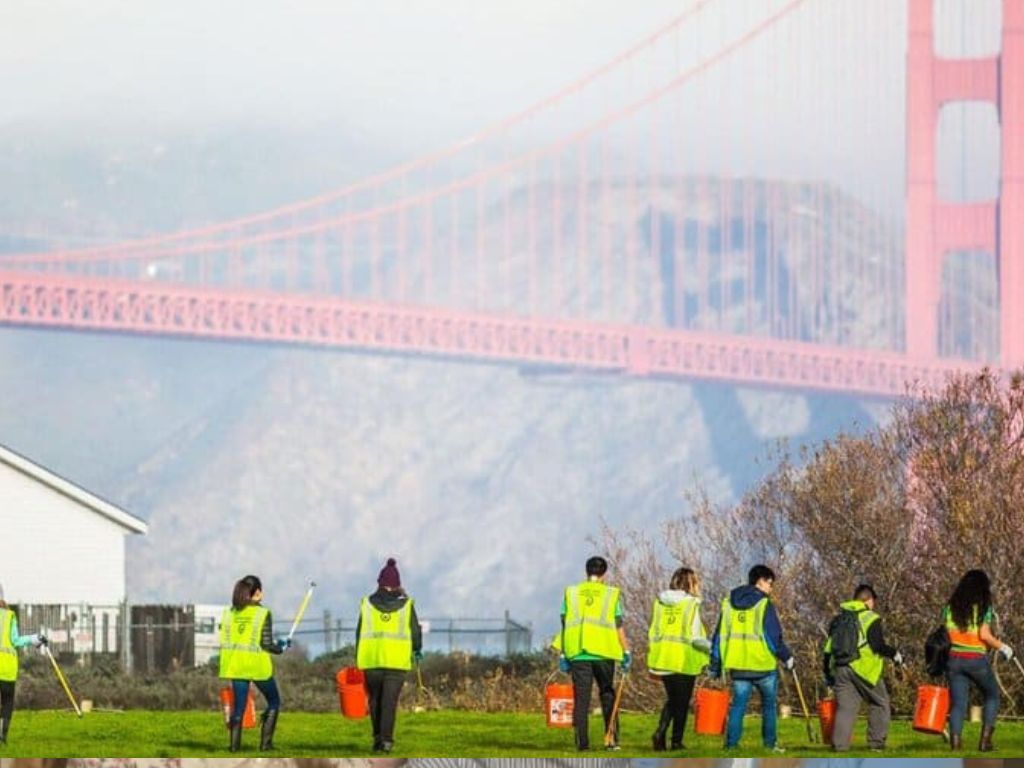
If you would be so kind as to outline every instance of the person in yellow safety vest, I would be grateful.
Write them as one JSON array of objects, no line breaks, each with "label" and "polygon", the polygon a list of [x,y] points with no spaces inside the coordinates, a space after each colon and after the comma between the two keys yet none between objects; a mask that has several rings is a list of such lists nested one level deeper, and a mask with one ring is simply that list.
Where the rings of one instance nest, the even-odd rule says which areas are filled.
[{"label": "person in yellow safety vest", "polygon": [[356,631],[356,660],[358,668],[364,671],[369,699],[374,752],[389,753],[393,750],[398,700],[408,671],[422,660],[422,633],[412,598],[403,591],[396,560],[390,557],[378,575],[378,588],[376,592],[362,599]]},{"label": "person in yellow safety vest", "polygon": [[262,715],[260,751],[273,750],[273,739],[280,708],[280,695],[273,674],[273,664],[271,656],[280,654],[292,644],[290,638],[274,640],[271,612],[260,604],[263,597],[262,583],[257,576],[247,575],[234,584],[232,605],[224,610],[221,621],[220,636],[219,677],[230,682],[233,691],[234,705],[229,721],[229,750],[236,753],[241,747],[242,721],[249,693],[250,683],[254,684],[265,698],[267,706]]},{"label": "person in yellow safety vest", "polygon": [[[902,653],[885,642],[881,618],[875,611],[877,595],[872,586],[862,583],[856,589],[852,600],[842,603],[840,611],[849,613],[857,625],[857,640],[856,659],[839,661],[833,647],[835,632],[831,632],[824,645],[823,660],[826,682],[833,690],[837,706],[832,738],[833,750],[839,752],[849,750],[856,720],[862,700],[868,704],[868,742],[871,749],[877,751],[884,749],[890,724],[890,699],[883,677],[884,659],[889,659],[898,665],[902,664]],[[832,627],[837,626],[844,617],[842,613],[833,620]]]},{"label": "person in yellow safety vest", "polygon": [[792,654],[784,642],[778,615],[769,598],[775,582],[775,573],[768,567],[760,563],[749,570],[747,585],[735,588],[722,602],[719,619],[712,642],[709,676],[717,678],[727,671],[731,679],[731,699],[725,745],[728,750],[737,747],[742,737],[744,714],[753,689],[757,688],[761,697],[762,723],[762,740],[765,748],[778,752],[784,751],[777,747],[777,698],[779,677],[777,667],[779,661],[791,672],[795,665]]},{"label": "person in yellow safety vest", "polygon": [[671,725],[671,750],[683,749],[683,739],[691,699],[696,679],[709,662],[710,642],[700,614],[700,580],[692,569],[681,567],[674,572],[667,590],[661,592],[654,602],[648,636],[647,668],[650,673],[660,677],[667,695],[658,726],[652,737],[653,751],[666,751],[666,733]]},{"label": "person in yellow safety vest", "polygon": [[619,589],[603,583],[609,566],[604,558],[596,556],[588,559],[585,565],[587,580],[566,588],[561,610],[562,630],[554,646],[561,651],[559,667],[562,671],[571,673],[574,692],[573,721],[577,751],[589,751],[588,717],[592,685],[597,682],[606,733],[611,726],[614,740],[606,749],[618,750],[619,722],[611,723],[615,694],[614,682],[615,664],[619,661],[624,674],[629,672],[632,659],[624,629]]},{"label": "person in yellow safety vest", "polygon": [[19,671],[18,649],[30,645],[37,647],[47,645],[47,638],[41,634],[19,635],[17,617],[4,600],[2,586],[0,586],[0,746],[5,745],[14,711],[15,692]]}]

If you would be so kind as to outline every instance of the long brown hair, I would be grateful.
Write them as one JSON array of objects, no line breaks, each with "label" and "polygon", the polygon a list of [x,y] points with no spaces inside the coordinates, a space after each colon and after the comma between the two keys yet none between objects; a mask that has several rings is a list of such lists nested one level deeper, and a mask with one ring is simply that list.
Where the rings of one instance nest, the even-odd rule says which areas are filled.
[{"label": "long brown hair", "polygon": [[686,567],[680,567],[674,572],[670,582],[669,588],[673,590],[682,590],[693,596],[699,596],[701,587],[701,583],[699,578],[695,571]]}]

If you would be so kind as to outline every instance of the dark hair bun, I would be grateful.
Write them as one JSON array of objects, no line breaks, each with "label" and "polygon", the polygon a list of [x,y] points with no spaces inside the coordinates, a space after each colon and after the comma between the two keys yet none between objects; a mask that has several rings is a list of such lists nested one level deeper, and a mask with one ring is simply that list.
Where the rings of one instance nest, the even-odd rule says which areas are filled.
[{"label": "dark hair bun", "polygon": [[396,566],[396,560],[393,558],[388,558],[386,565],[392,567]]}]

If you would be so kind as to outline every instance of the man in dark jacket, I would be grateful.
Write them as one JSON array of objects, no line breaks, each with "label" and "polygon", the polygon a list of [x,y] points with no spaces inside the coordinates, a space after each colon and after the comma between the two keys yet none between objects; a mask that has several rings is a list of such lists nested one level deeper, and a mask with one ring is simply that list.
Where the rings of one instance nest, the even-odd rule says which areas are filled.
[{"label": "man in dark jacket", "polygon": [[373,752],[392,752],[398,700],[407,672],[422,659],[422,633],[412,600],[402,589],[396,561],[390,557],[378,575],[378,590],[362,600],[356,631],[356,652],[357,666],[364,671],[369,700],[371,720],[373,728]]},{"label": "man in dark jacket", "polygon": [[794,668],[794,658],[784,641],[778,615],[769,598],[775,579],[775,573],[765,565],[756,565],[748,572],[748,585],[735,588],[723,602],[718,624],[713,637],[709,673],[714,678],[721,677],[724,671],[730,673],[732,693],[726,738],[726,748],[737,748],[742,736],[743,718],[754,687],[759,690],[762,708],[762,739],[765,747],[777,751],[777,721],[778,663],[782,662],[788,671]]}]

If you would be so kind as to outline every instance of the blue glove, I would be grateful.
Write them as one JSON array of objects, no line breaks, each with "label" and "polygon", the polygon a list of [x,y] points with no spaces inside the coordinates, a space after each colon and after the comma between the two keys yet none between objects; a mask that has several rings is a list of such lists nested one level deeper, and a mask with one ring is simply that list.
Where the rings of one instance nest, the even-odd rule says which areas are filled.
[{"label": "blue glove", "polygon": [[562,654],[559,658],[558,667],[561,672],[568,674],[571,670],[571,665],[568,659]]},{"label": "blue glove", "polygon": [[627,650],[624,653],[622,661],[620,662],[620,666],[623,673],[629,673],[632,665],[632,657],[631,652]]},{"label": "blue glove", "polygon": [[417,665],[421,664],[423,659],[423,655],[422,651],[418,650],[413,652],[413,657],[414,661]]},{"label": "blue glove", "polygon": [[282,652],[286,650],[292,646],[292,639],[287,637],[276,640],[278,647]]}]

